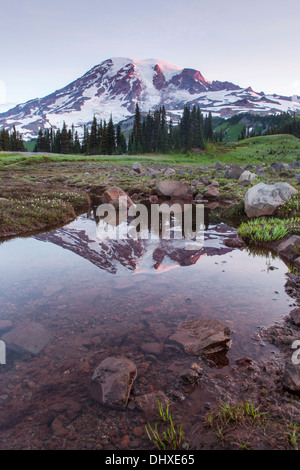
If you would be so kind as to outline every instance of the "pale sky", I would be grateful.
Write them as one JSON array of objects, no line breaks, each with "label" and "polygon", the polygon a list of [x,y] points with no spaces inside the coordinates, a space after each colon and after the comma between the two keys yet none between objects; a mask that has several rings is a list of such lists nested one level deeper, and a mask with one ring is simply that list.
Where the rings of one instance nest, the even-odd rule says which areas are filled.
[{"label": "pale sky", "polygon": [[243,87],[251,86],[255,91],[288,95],[300,94],[300,62],[299,58],[300,22],[300,0],[254,0],[250,1],[236,0],[39,0],[0,0],[0,104],[21,103],[37,97],[42,97],[68,84],[102,61],[112,57],[129,57],[139,60],[150,58],[162,59],[177,66],[198,69],[207,80],[230,81]]}]

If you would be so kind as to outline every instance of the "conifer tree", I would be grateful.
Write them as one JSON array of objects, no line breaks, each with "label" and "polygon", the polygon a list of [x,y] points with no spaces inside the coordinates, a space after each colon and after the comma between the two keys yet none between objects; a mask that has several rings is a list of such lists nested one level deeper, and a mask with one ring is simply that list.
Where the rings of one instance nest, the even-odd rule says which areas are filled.
[{"label": "conifer tree", "polygon": [[109,122],[107,126],[107,154],[110,155],[114,154],[116,149],[115,142],[115,133],[113,121],[111,115]]}]

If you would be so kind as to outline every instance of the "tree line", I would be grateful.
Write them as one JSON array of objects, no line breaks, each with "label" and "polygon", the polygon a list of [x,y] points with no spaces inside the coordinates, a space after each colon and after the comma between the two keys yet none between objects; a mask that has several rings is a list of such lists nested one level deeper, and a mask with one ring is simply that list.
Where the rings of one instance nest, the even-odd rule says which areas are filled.
[{"label": "tree line", "polygon": [[207,141],[214,141],[213,122],[211,112],[204,118],[199,107],[185,105],[182,116],[179,121],[178,125],[174,126],[172,119],[167,123],[166,111],[164,105],[152,113],[149,111],[146,117],[142,117],[137,103],[134,117],[133,128],[128,141],[128,153],[131,154],[161,152],[161,153],[176,152],[182,151],[187,152],[193,149],[205,149]]},{"label": "tree line", "polygon": [[124,154],[127,150],[126,138],[122,132],[119,124],[115,128],[112,117],[107,124],[105,120],[98,123],[94,116],[90,130],[87,126],[84,126],[83,138],[80,140],[77,132],[73,126],[69,130],[64,121],[62,129],[55,131],[52,128],[43,130],[39,130],[34,152],[44,152],[66,154],[80,154],[93,155],[102,154],[106,155],[119,154]]},{"label": "tree line", "polygon": [[128,144],[119,124],[115,127],[112,116],[107,124],[105,120],[98,123],[95,116],[90,127],[84,126],[82,139],[79,138],[78,133],[73,126],[69,130],[64,122],[62,129],[55,130],[51,129],[40,129],[38,135],[34,151],[67,154],[78,154],[95,155],[99,154],[110,155],[116,154],[121,155],[127,153],[131,154],[146,153],[163,153],[183,151],[187,152],[193,149],[205,149],[207,141],[214,141],[213,122],[211,112],[204,118],[199,107],[194,107],[185,106],[178,124],[174,126],[172,120],[167,121],[166,111],[164,105],[154,112],[150,112],[143,118],[137,103],[133,122],[133,128],[128,140]]},{"label": "tree line", "polygon": [[12,131],[5,129],[4,128],[0,130],[0,151],[25,151],[24,143],[23,142],[22,136],[18,131],[17,133],[16,129],[14,125]]}]

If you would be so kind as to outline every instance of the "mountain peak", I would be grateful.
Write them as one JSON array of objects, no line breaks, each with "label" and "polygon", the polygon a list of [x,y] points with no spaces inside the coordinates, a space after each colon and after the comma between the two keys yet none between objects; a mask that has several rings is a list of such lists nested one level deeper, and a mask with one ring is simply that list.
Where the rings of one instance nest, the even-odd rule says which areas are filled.
[{"label": "mountain peak", "polygon": [[234,114],[250,111],[259,114],[265,114],[286,111],[300,111],[300,103],[287,98],[275,95],[271,97],[262,93],[254,93],[251,87],[244,89],[232,83],[215,80],[211,82],[205,79],[199,70],[191,68],[183,68],[159,59],[151,58],[139,60],[126,57],[112,57],[101,62],[76,80],[65,87],[43,98],[28,101],[0,114],[0,127],[5,127],[10,129],[15,125],[18,132],[22,133],[25,139],[31,138],[36,136],[40,128],[61,128],[64,122],[69,126],[74,125],[79,134],[82,134],[84,125],[90,124],[94,115],[98,119],[109,119],[111,114],[115,123],[128,118],[134,114],[136,103],[139,103],[141,112],[146,114],[164,105],[168,115],[175,123],[182,114],[185,105],[199,106],[204,113],[209,111],[218,116],[229,117]]}]

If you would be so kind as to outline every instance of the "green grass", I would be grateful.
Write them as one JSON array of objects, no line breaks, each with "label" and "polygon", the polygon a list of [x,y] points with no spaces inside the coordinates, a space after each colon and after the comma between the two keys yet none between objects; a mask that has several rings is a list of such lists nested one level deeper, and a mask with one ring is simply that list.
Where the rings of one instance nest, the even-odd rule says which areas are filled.
[{"label": "green grass", "polygon": [[296,233],[300,233],[300,217],[288,219],[270,218],[258,218],[241,224],[238,230],[239,235],[244,241],[250,245],[258,245],[273,242],[281,239],[288,234]]},{"label": "green grass", "polygon": [[182,428],[182,424],[175,426],[173,416],[170,412],[168,403],[165,410],[163,406],[158,400],[158,405],[159,411],[158,415],[159,421],[156,421],[155,425],[153,426],[148,422],[145,427],[146,433],[151,443],[154,444],[157,449],[161,451],[170,450],[181,450],[184,439],[184,433]]},{"label": "green grass", "polygon": [[275,135],[273,136],[264,136],[247,139],[239,142],[213,144],[209,143],[204,151],[197,153],[189,152],[188,155],[181,153],[137,155],[131,156],[97,156],[42,154],[31,155],[0,152],[0,167],[17,163],[24,165],[46,162],[85,162],[90,161],[117,164],[130,164],[134,161],[149,161],[173,164],[206,165],[212,165],[219,161],[223,163],[240,164],[270,164],[275,161],[290,162],[300,159],[300,141],[292,135]]}]

